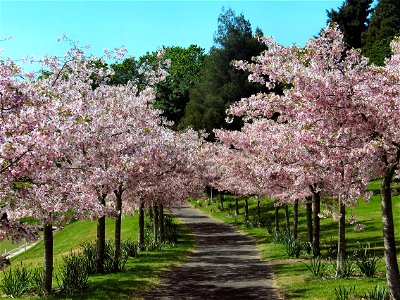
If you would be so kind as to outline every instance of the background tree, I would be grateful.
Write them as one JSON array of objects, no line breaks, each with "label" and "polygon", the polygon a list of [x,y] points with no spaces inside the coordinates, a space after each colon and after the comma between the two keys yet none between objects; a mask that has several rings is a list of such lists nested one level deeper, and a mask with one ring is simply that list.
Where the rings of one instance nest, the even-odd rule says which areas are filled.
[{"label": "background tree", "polygon": [[[244,18],[243,14],[238,15],[231,9],[223,10],[218,19],[218,29],[214,37],[215,46],[210,49],[209,55],[205,60],[199,83],[190,91],[189,103],[187,105],[181,127],[192,127],[197,130],[204,129],[211,134],[213,128],[218,128],[227,127],[233,129],[240,128],[240,122],[235,122],[229,125],[225,123],[226,116],[225,111],[233,102],[249,96],[256,92],[256,88],[254,84],[247,82],[248,73],[236,69],[231,63],[235,59],[239,60],[243,59],[248,60],[253,56],[257,55],[266,48],[259,43],[257,39],[253,34],[250,22]],[[256,36],[260,36],[263,34],[258,28],[255,32]]]},{"label": "background tree", "polygon": [[157,52],[148,53],[140,58],[140,63],[148,65],[155,69],[159,67],[160,63],[167,66],[169,75],[166,80],[157,84],[156,89],[156,98],[154,102],[154,107],[162,110],[165,117],[169,120],[174,122],[176,128],[181,121],[184,115],[186,105],[189,100],[189,91],[199,80],[199,75],[204,63],[204,50],[196,45],[191,45],[187,48],[180,47],[176,46],[164,47],[160,50],[163,54],[160,58]]},{"label": "background tree", "polygon": [[371,62],[377,65],[383,65],[385,59],[391,55],[390,43],[393,38],[400,33],[400,2],[397,0],[380,0],[376,6],[370,20],[368,28],[362,36],[363,46],[363,51],[366,56],[369,57]]},{"label": "background tree", "polygon": [[361,40],[362,33],[367,30],[368,22],[368,17],[372,10],[371,7],[373,0],[346,0],[339,8],[338,10],[331,9],[329,12],[327,9],[327,14],[328,18],[327,23],[336,22],[344,35],[344,41],[349,47],[356,48],[361,48],[362,44],[362,38]]}]

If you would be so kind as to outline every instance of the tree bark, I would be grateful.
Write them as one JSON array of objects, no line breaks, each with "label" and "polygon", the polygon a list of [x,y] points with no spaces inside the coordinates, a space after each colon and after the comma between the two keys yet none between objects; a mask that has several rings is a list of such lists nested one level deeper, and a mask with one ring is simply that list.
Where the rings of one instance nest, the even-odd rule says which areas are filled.
[{"label": "tree bark", "polygon": [[312,209],[312,197],[306,197],[306,211],[307,231],[307,240],[308,244],[307,251],[308,254],[311,253],[311,246],[313,243],[313,228]]},{"label": "tree bark", "polygon": [[[96,267],[96,271],[99,273],[104,273],[105,248],[105,233],[106,223],[105,216],[103,216],[98,219],[97,226],[97,254]],[[105,206],[106,202],[105,204],[106,195],[102,194],[103,195],[99,196],[99,203]]]},{"label": "tree bark", "polygon": [[144,231],[144,204],[142,200],[140,201],[139,212],[139,247],[140,251],[144,251],[145,250]]},{"label": "tree bark", "polygon": [[245,202],[245,220],[248,221],[249,219],[249,211],[248,202],[248,198],[247,196],[244,198]]},{"label": "tree bark", "polygon": [[239,214],[239,201],[237,196],[235,196],[235,215],[238,216]]},{"label": "tree bark", "polygon": [[44,272],[43,285],[45,294],[47,295],[51,294],[52,290],[52,286],[53,266],[53,237],[52,224],[44,224],[43,226],[44,235],[43,240],[44,238]]},{"label": "tree bark", "polygon": [[154,219],[153,217],[154,233],[154,240],[155,244],[158,244],[159,238],[159,215],[158,206],[157,202],[154,202],[153,209]]},{"label": "tree bark", "polygon": [[275,232],[279,232],[280,228],[279,223],[279,206],[275,205]]},{"label": "tree bark", "polygon": [[159,205],[159,229],[160,241],[164,241],[165,237],[164,226],[164,213],[163,206],[160,202]]},{"label": "tree bark", "polygon": [[121,234],[122,212],[122,197],[123,191],[122,186],[119,186],[118,190],[115,190],[114,192],[116,199],[116,207],[115,207],[118,213],[115,223],[115,244],[114,257],[114,261],[113,266],[114,270],[118,270],[119,261],[121,254]]},{"label": "tree bark", "polygon": [[293,227],[293,231],[292,235],[293,239],[297,239],[298,233],[298,210],[299,204],[297,198],[294,202],[293,211],[294,209],[294,218]]},{"label": "tree bark", "polygon": [[381,195],[382,217],[382,223],[384,243],[384,248],[386,269],[386,273],[387,285],[392,299],[400,299],[400,281],[399,270],[397,261],[395,237],[394,225],[392,207],[391,183],[395,170],[395,166],[389,165],[387,169],[386,173],[382,180],[381,187]]},{"label": "tree bark", "polygon": [[290,221],[289,208],[288,204],[285,204],[285,219],[286,225],[285,223],[286,229],[286,230],[289,234],[291,232],[290,225]]},{"label": "tree bark", "polygon": [[313,239],[313,254],[314,256],[318,256],[321,254],[320,249],[320,219],[318,215],[319,215],[320,211],[320,192],[313,192],[313,210],[314,218]]},{"label": "tree bark", "polygon": [[339,221],[338,240],[338,245],[337,262],[336,273],[336,277],[340,277],[343,273],[345,266],[346,239],[345,238],[345,218],[346,208],[344,204],[343,203],[341,198],[339,198],[339,212],[341,215],[341,217]]}]

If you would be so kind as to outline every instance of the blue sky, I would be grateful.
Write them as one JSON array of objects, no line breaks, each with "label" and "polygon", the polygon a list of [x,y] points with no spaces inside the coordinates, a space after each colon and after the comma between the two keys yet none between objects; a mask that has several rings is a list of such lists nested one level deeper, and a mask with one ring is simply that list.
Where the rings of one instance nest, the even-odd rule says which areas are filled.
[{"label": "blue sky", "polygon": [[1,56],[17,59],[27,56],[41,57],[45,54],[63,54],[68,45],[56,41],[57,37],[65,33],[73,41],[79,40],[82,45],[91,45],[91,53],[101,55],[104,48],[112,49],[124,45],[132,56],[136,57],[159,49],[162,45],[187,47],[191,44],[196,44],[208,50],[213,45],[213,35],[217,28],[217,19],[222,7],[234,9],[238,13],[242,13],[251,23],[253,28],[260,27],[266,36],[274,36],[277,41],[285,45],[296,44],[302,45],[322,28],[326,26],[326,10],[339,7],[343,1],[271,1],[267,0],[261,1],[153,1],[55,1],[0,0],[0,40],[11,35],[11,40],[1,41],[0,46],[3,50]]}]

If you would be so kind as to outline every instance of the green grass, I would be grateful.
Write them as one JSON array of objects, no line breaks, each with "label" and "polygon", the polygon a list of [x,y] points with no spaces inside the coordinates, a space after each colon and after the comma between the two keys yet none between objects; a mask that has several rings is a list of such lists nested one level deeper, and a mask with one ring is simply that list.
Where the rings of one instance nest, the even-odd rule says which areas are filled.
[{"label": "green grass", "polygon": [[[72,297],[63,295],[55,295],[45,299],[136,299],[140,298],[140,294],[159,283],[159,277],[161,273],[168,269],[181,263],[187,256],[193,247],[194,243],[194,238],[183,225],[180,225],[180,236],[176,245],[166,245],[161,251],[143,252],[139,252],[137,258],[129,258],[126,265],[126,271],[110,274],[89,276],[89,290],[83,293],[76,294]],[[62,263],[62,256],[69,254],[72,251],[76,251],[82,243],[95,240],[96,234],[96,222],[90,221],[76,221],[66,226],[63,230],[59,231],[54,234],[54,254],[55,268],[54,273],[57,273]],[[41,266],[43,263],[43,243],[41,240],[36,246],[17,256],[11,260],[12,265],[17,265],[22,264],[30,266]],[[137,216],[124,218],[122,222],[122,239],[129,239],[136,240],[138,228]],[[114,220],[107,218],[106,231],[106,238],[114,241]],[[39,297],[31,297],[27,299],[39,299]],[[53,286],[56,287],[56,280],[53,280]]]},{"label": "green grass", "polygon": [[[276,262],[271,266],[276,276],[277,284],[288,299],[335,299],[334,289],[340,286],[349,288],[355,286],[355,294],[362,295],[376,285],[385,286],[386,282],[383,262],[379,262],[378,275],[374,278],[366,278],[357,273],[353,277],[346,279],[337,279],[333,277],[334,269],[333,263],[329,264],[330,271],[329,275],[322,277],[314,277],[303,263],[299,263],[297,259],[287,257],[284,245],[272,243],[272,234],[269,234],[266,227],[246,226],[244,216],[244,200],[239,200],[240,214],[235,217],[234,198],[226,195],[224,203],[224,209],[222,210],[219,198],[198,200],[191,201],[192,205],[225,222],[233,224],[241,231],[253,237],[257,240],[259,252],[263,259],[269,261],[281,261],[280,264]],[[357,222],[365,225],[365,230],[361,232],[354,231],[354,225],[347,224],[346,234],[347,248],[349,254],[359,247],[359,243],[365,244],[369,243],[378,256],[383,257],[382,225],[379,188],[381,182],[375,181],[370,184],[369,188],[374,194],[370,202],[366,203],[361,200],[358,206],[347,208],[346,220],[353,214],[357,217]],[[329,248],[334,246],[337,240],[338,223],[330,217],[321,220],[321,247],[323,256],[327,256]],[[272,227],[274,220],[274,211],[273,202],[262,198],[261,218],[269,221]],[[304,206],[300,205],[299,234],[301,239],[306,240],[306,219]],[[395,228],[399,228],[400,222],[400,196],[394,196],[393,201],[393,210],[395,222]],[[250,224],[257,214],[257,200],[249,199]],[[283,207],[280,211],[280,227],[285,228],[284,213]],[[399,232],[396,232],[396,241],[400,240]],[[305,254],[300,258],[305,261]]]}]

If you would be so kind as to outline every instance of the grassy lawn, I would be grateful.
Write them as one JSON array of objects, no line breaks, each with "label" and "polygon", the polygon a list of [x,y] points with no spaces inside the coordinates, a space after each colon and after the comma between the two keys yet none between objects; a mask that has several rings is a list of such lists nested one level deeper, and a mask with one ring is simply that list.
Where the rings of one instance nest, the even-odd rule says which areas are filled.
[{"label": "grassy lawn", "polygon": [[[288,257],[284,245],[273,243],[272,235],[268,232],[267,227],[258,227],[253,220],[257,214],[257,201],[249,198],[249,208],[250,222],[246,225],[244,215],[244,200],[239,200],[240,214],[235,216],[235,208],[234,198],[230,196],[225,196],[224,209],[221,209],[220,199],[216,196],[213,201],[209,199],[191,200],[192,205],[223,221],[234,225],[243,232],[254,237],[257,241],[260,254],[263,259],[271,262],[271,267],[276,275],[276,282],[288,299],[335,299],[335,288],[344,287],[348,289],[355,287],[354,297],[349,299],[361,299],[361,295],[372,289],[378,284],[382,287],[386,286],[386,281],[383,262],[378,262],[378,274],[372,278],[368,278],[361,275],[356,266],[356,272],[348,278],[334,278],[335,262],[326,260],[324,263],[326,271],[324,277],[313,276],[305,264],[309,262],[304,252],[298,259]],[[378,257],[383,257],[383,245],[379,185],[379,181],[374,181],[368,187],[374,194],[369,204],[361,200],[357,207],[347,208],[346,220],[353,214],[357,217],[357,222],[365,225],[365,230],[360,232],[354,231],[354,225],[347,224],[346,237],[348,254],[352,254],[354,250],[360,249],[359,243],[365,244],[370,243],[371,247]],[[329,251],[336,248],[338,225],[332,218],[321,219],[321,247],[323,256],[327,258]],[[271,231],[273,225],[274,217],[274,209],[273,202],[262,198],[261,205],[261,220],[267,220]],[[305,207],[300,204],[299,233],[299,238],[306,241],[306,224]],[[399,202],[400,196],[395,196],[393,200],[394,205],[393,210],[396,229],[400,224],[400,207]],[[280,211],[280,228],[285,228],[284,213],[283,207]],[[400,239],[399,232],[396,232],[396,240]]]},{"label": "grassy lawn", "polygon": [[[139,299],[141,294],[155,285],[159,283],[159,277],[162,272],[176,265],[180,265],[194,246],[194,238],[183,225],[180,225],[180,233],[178,241],[175,245],[166,245],[161,251],[139,252],[137,257],[128,259],[126,266],[126,271],[122,272],[102,275],[89,276],[89,290],[72,296],[56,295],[45,299]],[[57,273],[62,263],[62,257],[78,249],[82,243],[95,240],[96,234],[96,222],[90,221],[77,221],[68,225],[62,230],[55,233],[54,238],[54,246],[55,274]],[[30,266],[41,266],[43,263],[43,243],[41,240],[37,245],[23,253],[11,259],[12,266],[22,264]],[[122,239],[130,239],[137,241],[138,223],[137,216],[124,218],[122,224]],[[106,239],[114,240],[114,220],[107,218],[106,225],[107,230]],[[39,297],[31,297],[27,299],[39,299]],[[52,285],[56,287],[56,280],[54,280]]]}]

